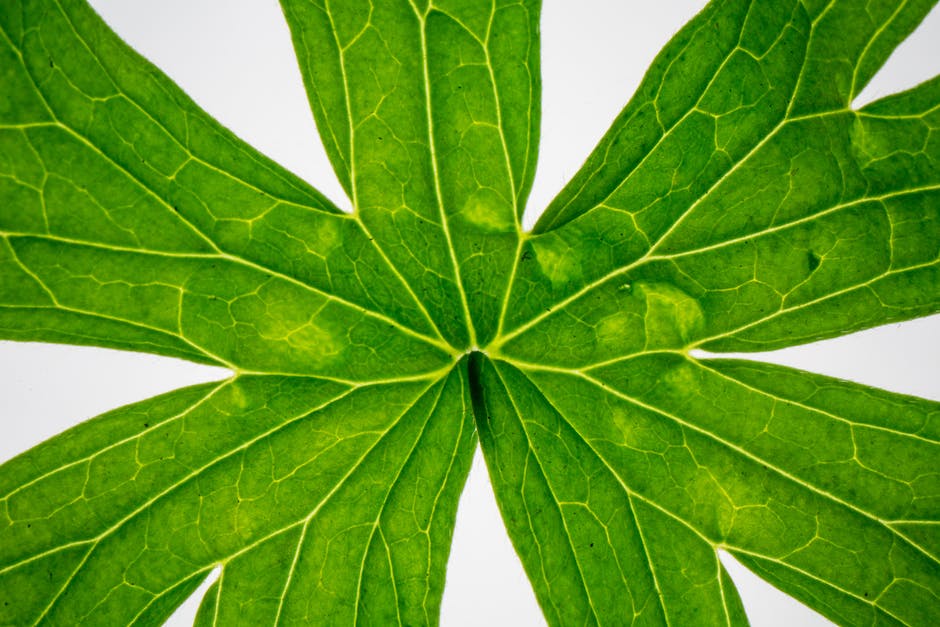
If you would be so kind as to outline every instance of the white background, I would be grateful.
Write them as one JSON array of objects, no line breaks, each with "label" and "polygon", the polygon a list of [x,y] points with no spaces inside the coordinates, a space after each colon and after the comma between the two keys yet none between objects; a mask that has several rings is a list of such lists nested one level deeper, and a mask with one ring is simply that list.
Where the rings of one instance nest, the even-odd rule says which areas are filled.
[{"label": "white background", "polygon": [[[93,4],[122,36],[177,81],[204,108],[246,140],[317,187],[341,207],[350,208],[320,148],[291,49],[288,32],[276,3],[270,0],[213,1],[209,0],[95,0]],[[653,56],[677,29],[705,4],[701,0],[635,1],[596,0],[572,2],[545,0],[542,27],[543,112],[540,162],[527,217],[528,226],[575,171],[637,85]],[[0,342],[0,461],[10,457],[76,423],[113,408],[185,385],[227,377],[229,372],[170,359],[102,349]],[[481,458],[478,454],[461,502],[442,610],[442,625],[544,625],[538,606],[502,526]],[[756,357],[902,392],[940,400],[940,315],[912,322],[892,325],[842,338]],[[859,104],[913,85],[940,72],[940,11],[935,9],[923,26],[897,52],[860,98]],[[754,626],[826,625],[826,620],[774,590],[728,558],[727,563]],[[174,625],[190,624],[202,592],[198,592],[171,620]]]}]

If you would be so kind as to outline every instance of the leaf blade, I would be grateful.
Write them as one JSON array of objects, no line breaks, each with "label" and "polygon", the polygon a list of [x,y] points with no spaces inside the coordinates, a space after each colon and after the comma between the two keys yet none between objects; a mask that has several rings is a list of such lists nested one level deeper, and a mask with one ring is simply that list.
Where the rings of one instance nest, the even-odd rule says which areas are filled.
[{"label": "leaf blade", "polygon": [[[527,242],[509,309],[511,313],[503,343],[545,321],[553,331],[566,314],[581,319],[590,299],[609,298],[612,290],[641,282],[670,284],[697,301],[705,321],[699,332],[670,347],[708,346],[708,350],[767,350],[820,339],[940,311],[936,274],[940,235],[937,224],[937,109],[940,98],[937,78],[855,112],[845,108],[795,115],[789,107],[802,74],[790,58],[804,46],[811,56],[816,35],[798,6],[787,22],[782,10],[768,32],[756,31],[751,23],[779,9],[758,3],[744,9],[733,3],[717,3],[691,23],[663,55],[662,64],[708,23],[721,24],[720,17],[738,7],[737,26],[743,34],[738,49],[724,55],[718,74],[678,113],[685,116],[645,153],[638,148],[622,180],[612,174],[609,183],[624,191],[583,205],[583,212],[548,230],[540,230]],[[715,132],[695,133],[694,116],[715,115]],[[603,141],[595,159],[601,168],[620,168]],[[693,158],[716,163],[728,156],[726,167],[696,169]],[[930,7],[910,5],[912,19]],[[727,82],[741,83],[741,89],[718,88]],[[631,111],[646,101],[638,97],[624,112]],[[749,117],[732,124],[732,118],[748,110]],[[692,172],[699,172],[693,183],[681,184]],[[682,152],[668,143],[699,148]],[[704,80],[690,68],[693,85]],[[731,63],[734,58],[750,59],[745,65]],[[709,331],[727,324],[728,333]],[[775,33],[772,45],[760,39]]]},{"label": "leaf blade", "polygon": [[[937,592],[935,541],[906,536],[905,521],[937,520],[933,461],[939,444],[934,434],[937,403],[892,394],[786,368],[732,360],[701,362],[663,352],[583,371],[517,365],[536,388],[527,394],[547,409],[527,412],[534,427],[564,439],[567,449],[542,443],[537,447],[561,484],[576,483],[568,469],[593,453],[622,485],[618,493],[691,530],[711,553],[722,547],[769,577],[772,582],[836,620],[856,622],[880,616],[910,624],[930,624]],[[517,490],[497,488],[503,476],[512,475],[512,464],[500,458],[501,445],[481,429],[481,442],[491,464],[502,470],[493,474],[500,500],[518,500]],[[650,545],[662,551],[672,533],[660,525],[661,541]],[[488,405],[487,420],[505,422],[506,416]],[[720,571],[713,574],[713,586],[723,579]],[[918,529],[927,539],[936,530]],[[720,592],[712,602],[719,608]]]},{"label": "leaf blade", "polygon": [[[429,5],[383,2],[364,7],[283,2],[312,107],[336,169],[348,183],[355,207],[368,231],[385,243],[408,240],[408,233],[419,233],[428,246],[407,251],[397,246],[385,245],[385,252],[403,275],[414,277],[411,287],[437,322],[448,326],[441,331],[455,347],[486,344],[497,330],[509,273],[506,268],[518,248],[518,221],[534,173],[538,120],[537,2],[499,2],[491,6],[451,3]],[[307,38],[306,32],[323,32],[325,37]],[[462,320],[452,312],[463,311]]]},{"label": "leaf blade", "polygon": [[[485,362],[480,371],[483,401],[475,414],[484,453],[505,522],[551,625],[585,622],[601,624],[645,623],[660,624],[684,624],[690,620],[729,624],[747,624],[739,602],[714,551],[700,531],[631,487],[630,480],[617,472],[570,423],[568,418],[533,382],[523,383],[528,376],[508,363]],[[546,499],[530,493],[523,469],[528,467],[529,456],[534,456],[551,491]],[[534,549],[547,543],[550,537],[571,547],[572,557]],[[538,514],[548,504],[560,511],[557,522]],[[681,554],[682,569],[669,562]],[[514,382],[511,400],[504,383]],[[526,409],[522,418],[516,407]],[[649,523],[659,519],[657,529]],[[520,447],[517,436],[527,443]]]},{"label": "leaf blade", "polygon": [[[12,158],[3,162],[4,186],[0,186],[6,210],[0,213],[0,230],[5,245],[0,262],[10,285],[4,292],[5,316],[15,316],[11,307],[26,306],[33,321],[51,301],[13,253],[14,241],[34,236],[53,242],[132,250],[163,255],[215,255],[248,267],[282,275],[285,279],[393,320],[392,324],[440,343],[426,317],[400,286],[399,279],[364,232],[314,190],[239,141],[198,108],[164,76],[118,40],[86,5],[59,5],[47,11],[26,2],[5,10],[2,46],[15,82],[39,104],[18,110],[5,100],[0,141]],[[57,313],[43,318],[48,337],[81,337],[73,331],[55,331],[63,317]],[[195,354],[204,362],[208,356],[190,347],[175,347],[170,354]],[[121,344],[129,348],[152,350],[153,341]],[[362,278],[389,288],[369,290],[361,283]],[[291,250],[292,258],[285,258],[277,249]],[[163,338],[162,343],[179,343],[179,338]],[[69,248],[64,245],[58,255],[67,255]]]},{"label": "leaf blade", "polygon": [[[35,608],[31,619],[129,622],[159,602],[167,613],[217,563],[230,570],[217,587],[216,613],[224,619],[249,624],[258,617],[274,618],[280,605],[262,601],[250,610],[242,607],[246,586],[283,585],[283,577],[258,578],[255,567],[272,559],[270,540],[298,534],[307,524],[320,527],[317,543],[341,536],[352,518],[364,514],[363,502],[372,502],[395,539],[414,535],[413,526],[424,520],[428,543],[397,542],[392,552],[402,568],[400,586],[405,611],[436,615],[457,496],[469,469],[474,440],[465,422],[449,419],[464,404],[463,376],[458,371],[439,381],[357,388],[312,379],[246,377],[174,393],[111,413],[8,462],[3,475],[15,489],[5,494],[3,577],[9,582],[23,576],[35,585],[47,580],[46,571],[66,574],[42,585],[45,608]],[[388,478],[387,491],[371,488],[374,464],[398,468]],[[3,611],[8,618],[25,604],[13,587],[3,586],[11,594]],[[317,611],[351,611],[346,596]],[[437,488],[431,500],[414,491],[424,480]],[[110,432],[118,423],[128,434],[124,441],[112,445]],[[414,447],[429,437],[448,446],[443,455],[431,446]],[[175,472],[157,473],[148,463],[176,465]],[[47,565],[45,555],[68,557],[68,564]],[[280,555],[276,561],[285,575],[293,564]],[[357,541],[345,545],[364,554],[369,546]],[[84,453],[74,448],[75,437],[84,441]],[[68,482],[52,480],[64,473],[75,476]],[[53,503],[48,500],[48,487],[59,491]],[[281,609],[296,608],[297,603],[287,600]],[[87,505],[110,493],[96,508]],[[37,460],[45,460],[46,470],[37,470]],[[134,484],[143,481],[160,483],[152,487]],[[298,436],[308,444],[302,449],[296,446]],[[167,430],[175,430],[176,438],[167,440]],[[167,594],[176,602],[161,603]],[[65,460],[55,448],[69,452]]]}]

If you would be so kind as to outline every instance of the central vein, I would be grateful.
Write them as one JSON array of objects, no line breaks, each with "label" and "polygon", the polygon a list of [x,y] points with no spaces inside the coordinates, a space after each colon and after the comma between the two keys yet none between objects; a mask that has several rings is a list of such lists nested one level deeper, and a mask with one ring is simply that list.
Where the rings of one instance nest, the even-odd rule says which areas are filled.
[{"label": "central vein", "polygon": [[416,14],[420,23],[420,38],[422,57],[422,65],[425,95],[427,128],[430,159],[433,175],[434,191],[439,213],[441,224],[447,243],[448,251],[452,264],[458,291],[460,295],[464,318],[471,346],[476,346],[477,338],[460,272],[459,265],[456,255],[443,202],[434,136],[434,129],[431,99],[431,86],[428,63],[429,59],[427,45],[427,26],[426,15],[420,15]]}]

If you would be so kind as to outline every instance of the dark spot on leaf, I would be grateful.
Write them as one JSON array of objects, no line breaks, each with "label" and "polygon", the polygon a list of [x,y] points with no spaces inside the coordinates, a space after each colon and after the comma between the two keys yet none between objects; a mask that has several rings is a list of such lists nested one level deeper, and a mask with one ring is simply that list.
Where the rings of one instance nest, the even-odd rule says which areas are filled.
[{"label": "dark spot on leaf", "polygon": [[809,271],[810,273],[816,270],[820,264],[820,258],[814,252],[810,251],[807,254],[807,260]]},{"label": "dark spot on leaf", "polygon": [[531,252],[527,250],[523,252],[520,258],[520,261],[526,261],[531,260],[532,256]]},{"label": "dark spot on leaf", "polygon": [[149,423],[144,423],[144,428],[149,428]]},{"label": "dark spot on leaf", "polygon": [[594,547],[594,543],[593,542],[588,545],[592,548]]}]

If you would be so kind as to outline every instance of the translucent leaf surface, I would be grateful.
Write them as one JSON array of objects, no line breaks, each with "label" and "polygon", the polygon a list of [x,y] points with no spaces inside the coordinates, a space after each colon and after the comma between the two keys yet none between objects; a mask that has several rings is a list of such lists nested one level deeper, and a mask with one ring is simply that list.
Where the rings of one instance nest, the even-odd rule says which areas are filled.
[{"label": "translucent leaf surface", "polygon": [[839,623],[934,624],[938,604],[937,404],[760,362],[715,358],[716,353],[785,347],[940,311],[937,79],[853,111],[849,104],[932,3],[714,2],[668,44],[606,137],[530,234],[519,226],[535,165],[539,118],[538,3],[285,3],[283,7],[321,137],[354,211],[349,215],[217,124],[79,3],[10,2],[0,13],[4,91],[0,98],[0,333],[4,338],[78,343],[158,353],[230,368],[231,379],[157,397],[95,418],[9,461],[0,474],[3,623],[158,624],[219,565],[197,624],[436,624],[456,506],[478,434],[507,527],[549,623],[741,624],[747,617],[716,550],[728,552],[763,577]]}]

